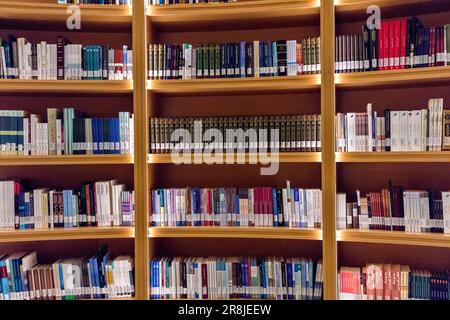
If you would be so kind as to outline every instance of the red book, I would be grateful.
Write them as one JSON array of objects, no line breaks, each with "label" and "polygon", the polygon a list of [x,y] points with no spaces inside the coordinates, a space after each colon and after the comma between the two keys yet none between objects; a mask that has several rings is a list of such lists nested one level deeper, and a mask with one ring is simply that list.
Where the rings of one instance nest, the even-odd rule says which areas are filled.
[{"label": "red book", "polygon": [[[438,27],[439,33],[437,37],[437,40],[439,44],[439,48],[437,60],[437,65],[440,66],[445,66],[446,62],[445,42],[446,41],[445,36],[444,27]],[[450,47],[446,50],[450,51]]]},{"label": "red book", "polygon": [[407,47],[407,42],[406,44],[407,38],[407,19],[404,19],[400,21],[400,69],[405,69],[406,67]]},{"label": "red book", "polygon": [[273,226],[273,195],[272,188],[267,188],[268,199],[268,203],[269,225],[267,226]]},{"label": "red book", "polygon": [[391,269],[392,287],[391,296],[391,300],[400,300],[401,298],[401,289],[400,284],[401,286],[400,273],[400,265],[392,265]]},{"label": "red book", "polygon": [[388,69],[390,70],[394,69],[395,61],[395,42],[396,44],[395,37],[395,21],[390,21],[389,24],[389,31],[388,38],[387,40],[389,45],[388,46]]},{"label": "red book", "polygon": [[204,299],[208,299],[208,287],[207,266],[204,260],[203,263],[201,265],[202,286],[202,298]]},{"label": "red book", "polygon": [[431,67],[432,67],[436,65],[436,29],[435,27],[431,27],[430,30],[430,37],[429,56],[429,61],[428,65]]},{"label": "red book", "polygon": [[400,57],[401,43],[400,45],[401,39],[401,21],[397,20],[394,23],[394,66],[393,64],[394,69],[400,69]]},{"label": "red book", "polygon": [[378,70],[385,70],[384,64],[385,52],[384,50],[385,44],[384,34],[386,30],[386,22],[381,22],[381,27],[378,34],[379,56],[378,66]]},{"label": "red book", "polygon": [[383,52],[384,58],[383,62],[384,70],[388,70],[389,68],[389,61],[390,43],[389,39],[390,31],[390,23],[386,21],[383,36],[384,40],[383,41],[384,45],[383,49],[384,53]]},{"label": "red book", "polygon": [[391,265],[389,264],[385,264],[383,267],[383,273],[384,293],[384,300],[391,300],[392,288],[392,284]]}]

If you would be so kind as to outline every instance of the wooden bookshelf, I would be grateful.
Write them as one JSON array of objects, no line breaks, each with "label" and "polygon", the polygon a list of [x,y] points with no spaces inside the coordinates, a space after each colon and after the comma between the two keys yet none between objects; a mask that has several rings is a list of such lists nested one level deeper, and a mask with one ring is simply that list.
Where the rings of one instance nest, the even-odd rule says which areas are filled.
[{"label": "wooden bookshelf", "polygon": [[199,28],[206,26],[209,28],[253,28],[268,24],[272,26],[298,23],[309,24],[318,23],[319,19],[320,7],[319,1],[313,0],[305,0],[301,1],[295,0],[251,0],[232,3],[218,3],[198,4],[194,6],[185,5],[157,6],[149,6],[146,13],[150,20],[158,29],[171,30],[189,30]]},{"label": "wooden bookshelf", "polygon": [[88,94],[92,93],[99,94],[108,94],[127,93],[131,94],[133,91],[133,82],[125,80],[110,81],[106,80],[38,80],[0,79],[0,93],[64,93],[68,94],[73,93],[84,93]]},{"label": "wooden bookshelf", "polygon": [[[278,156],[280,163],[316,163],[321,162],[321,153],[315,152],[307,152],[303,153],[297,152],[284,152],[286,153],[273,154],[267,153],[272,159]],[[171,156],[171,154],[149,154],[148,164],[166,164],[173,163]],[[259,156],[256,154],[250,153],[248,154],[235,154],[233,157],[233,164],[240,163],[243,159],[246,164],[258,162],[259,164]],[[191,155],[192,164],[197,164],[196,160],[196,155]],[[215,157],[223,158],[224,163],[226,163],[226,156],[222,154],[219,154]],[[199,164],[205,164],[204,160],[198,160],[202,162]]]},{"label": "wooden bookshelf", "polygon": [[256,93],[287,92],[310,91],[316,91],[320,89],[320,75],[304,75],[295,77],[272,77],[250,78],[235,78],[213,79],[174,80],[148,80],[147,85],[148,90],[154,93],[161,94],[181,95],[196,94],[206,94],[210,95],[228,93]]},{"label": "wooden bookshelf", "polygon": [[64,228],[60,228],[40,230],[24,230],[0,231],[0,243],[24,242],[37,241],[49,241],[72,240],[103,239],[109,239],[134,238],[134,228],[130,227],[81,227],[72,229]]},{"label": "wooden bookshelf", "polygon": [[[61,28],[65,27],[66,21],[69,15],[66,11],[70,5],[65,5],[57,4],[55,0],[53,3],[47,3],[32,1],[22,1],[0,0],[0,20],[5,20],[6,22],[15,24],[22,23],[50,23],[57,25]],[[124,29],[131,29],[132,11],[130,6],[100,5],[89,5],[85,4],[77,6],[81,9],[82,17],[81,23],[83,27],[95,27],[102,26],[108,29],[112,26]]]},{"label": "wooden bookshelf", "polygon": [[397,86],[418,85],[446,84],[450,83],[450,66],[446,66],[442,67],[434,67],[410,69],[393,70],[353,73],[335,74],[336,87],[339,89],[356,89]]},{"label": "wooden bookshelf", "polygon": [[450,235],[446,234],[420,233],[410,233],[394,231],[360,230],[339,230],[337,233],[337,241],[345,242],[368,243],[395,245],[421,246],[432,247],[450,248]]},{"label": "wooden bookshelf", "polygon": [[[92,97],[96,104],[84,102],[83,111],[100,112],[103,99],[123,98],[124,103],[132,99],[135,122],[135,156],[111,155],[0,157],[0,166],[4,175],[32,176],[41,185],[45,179],[57,184],[67,165],[69,184],[77,185],[78,179],[119,176],[134,187],[136,200],[136,227],[59,229],[49,230],[0,231],[0,244],[30,245],[36,241],[52,241],[46,253],[48,257],[62,240],[78,241],[84,250],[97,240],[134,244],[136,300],[149,299],[149,261],[156,255],[178,254],[184,250],[200,255],[213,252],[233,254],[242,247],[250,252],[294,254],[322,258],[324,265],[324,299],[337,299],[337,273],[342,252],[346,250],[344,262],[352,262],[353,245],[357,246],[356,255],[365,260],[372,245],[394,257],[398,247],[407,246],[413,258],[415,250],[445,250],[450,248],[450,236],[437,234],[415,234],[382,231],[336,230],[335,221],[336,192],[350,192],[350,175],[367,187],[378,186],[384,178],[362,174],[371,170],[380,173],[385,165],[389,172],[400,172],[399,179],[408,182],[415,172],[420,169],[420,178],[427,177],[422,166],[432,163],[436,165],[427,182],[443,186],[438,173],[443,169],[445,180],[447,171],[444,166],[450,161],[450,152],[335,153],[334,119],[339,103],[346,103],[348,108],[367,103],[373,91],[379,96],[389,89],[389,101],[393,96],[411,106],[426,88],[449,99],[450,67],[441,67],[342,74],[334,74],[334,36],[353,23],[359,28],[367,18],[366,8],[370,5],[380,5],[383,19],[410,16],[416,11],[434,16],[444,13],[450,9],[450,1],[440,0],[245,0],[236,3],[160,6],[145,8],[144,1],[135,1],[134,7],[116,6],[81,5],[83,30],[69,33],[72,41],[111,41],[115,45],[127,40],[134,51],[133,81],[66,81],[0,80],[0,104],[5,97],[8,106],[13,96],[20,103],[27,95],[28,102],[36,97],[52,106],[73,99],[75,108],[78,96]],[[170,154],[149,154],[149,118],[156,116],[246,116],[254,114],[270,115],[272,111],[266,106],[281,101],[274,112],[287,116],[298,113],[322,113],[322,153],[280,153],[280,177],[253,177],[258,170],[245,166],[172,166]],[[295,180],[322,187],[323,193],[323,231],[280,228],[240,228],[232,227],[148,228],[149,189],[184,182],[220,183],[237,181],[243,185],[271,185],[293,175]],[[282,77],[176,80],[147,80],[147,44],[152,43],[170,43],[254,40],[287,38],[298,39],[321,35],[321,58],[322,74]],[[0,25],[38,38],[42,29],[48,39],[54,39],[55,32],[66,34],[67,6],[57,4],[52,0],[0,0]],[[423,91],[404,97],[401,92],[412,88]],[[58,172],[58,177],[45,178],[51,170]],[[245,96],[246,103],[234,103]],[[402,263],[408,263],[408,257],[403,257]],[[249,154],[244,162],[249,164]]]},{"label": "wooden bookshelf", "polygon": [[313,229],[276,228],[247,227],[151,227],[149,230],[149,238],[226,238],[249,239],[272,239],[295,240],[322,240],[322,234],[321,230]]},{"label": "wooden bookshelf", "polygon": [[134,164],[133,156],[125,155],[63,155],[59,156],[0,156],[0,166],[42,166],[65,165],[105,165],[112,164],[116,165],[125,164]]},{"label": "wooden bookshelf", "polygon": [[348,152],[336,153],[336,162],[347,163],[400,163],[404,162],[415,163],[434,163],[439,162],[446,163],[450,162],[450,152],[443,151],[441,152],[359,152]]}]

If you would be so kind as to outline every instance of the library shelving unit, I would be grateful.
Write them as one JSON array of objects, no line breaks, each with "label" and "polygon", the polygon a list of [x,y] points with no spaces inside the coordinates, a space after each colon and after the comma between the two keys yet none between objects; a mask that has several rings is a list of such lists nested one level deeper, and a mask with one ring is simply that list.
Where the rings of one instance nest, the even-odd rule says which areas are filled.
[{"label": "library shelving unit", "polygon": [[[68,256],[71,252],[88,253],[101,242],[109,244],[113,251],[135,255],[135,294],[137,299],[149,299],[149,262],[154,256],[263,255],[303,256],[324,260],[324,299],[337,299],[337,273],[339,266],[358,266],[370,261],[407,263],[415,267],[440,268],[450,266],[450,239],[447,235],[351,230],[336,230],[335,209],[337,191],[351,194],[357,188],[364,192],[387,185],[389,178],[409,188],[423,188],[448,189],[450,152],[404,153],[335,153],[334,117],[336,112],[358,111],[354,107],[364,108],[368,101],[382,107],[411,108],[433,96],[450,99],[450,67],[334,75],[334,35],[359,31],[367,16],[366,7],[375,4],[381,6],[383,18],[392,18],[421,13],[420,18],[431,25],[450,23],[449,1],[430,0],[247,0],[231,3],[145,7],[144,1],[134,1],[133,7],[92,6],[82,5],[82,31],[70,32],[65,29],[66,7],[55,4],[56,0],[36,0],[8,1],[0,0],[0,37],[12,32],[33,39],[55,39],[60,32],[81,43],[95,43],[127,44],[133,49],[134,81],[40,81],[0,80],[0,103],[5,106],[17,106],[38,113],[50,105],[71,105],[97,115],[106,115],[120,111],[133,111],[135,116],[135,156],[0,157],[0,177],[28,178],[38,185],[47,185],[57,188],[75,185],[85,180],[116,178],[134,188],[136,195],[136,228],[94,228],[67,230],[0,232],[0,246],[2,250],[37,250],[46,257]],[[322,117],[322,153],[280,153],[279,174],[272,176],[260,176],[260,165],[249,165],[247,154],[245,164],[208,165],[204,163],[175,166],[168,154],[149,154],[149,117],[185,116],[290,115],[320,113]],[[321,188],[323,192],[323,230],[305,230],[277,228],[195,227],[149,227],[149,190],[155,188],[192,186],[213,187],[283,186],[288,178],[293,186]],[[321,35],[321,75],[246,79],[147,80],[147,47],[149,43],[168,43],[294,39]]]},{"label": "library shelving unit", "polygon": [[[63,35],[74,43],[89,44],[95,43],[108,44],[118,48],[125,44],[132,48],[132,8],[127,6],[104,6],[85,5],[81,6],[81,30],[67,30],[66,23],[68,16],[67,7],[52,0],[39,0],[9,1],[0,0],[0,36],[4,39],[10,34],[36,42],[41,40],[56,44],[57,36]],[[19,109],[40,115],[42,119],[46,119],[46,108],[53,107],[71,106],[92,116],[105,117],[117,116],[119,111],[133,112],[133,81],[59,81],[0,79],[0,104],[7,109]],[[79,187],[83,182],[107,180],[116,178],[130,188],[134,188],[134,155],[72,155],[68,156],[0,156],[0,179],[24,179],[31,188],[48,187],[59,189]],[[2,252],[28,251],[37,251],[40,261],[52,262],[59,258],[92,255],[103,244],[107,244],[113,255],[134,255],[134,227],[84,227],[71,229],[59,228],[44,230],[24,230],[10,231],[0,230],[0,247]]]},{"label": "library shelving unit", "polygon": [[[344,74],[336,74],[334,79],[335,95],[335,103],[328,106],[330,112],[365,112],[366,103],[372,103],[375,111],[381,112],[386,108],[393,110],[413,110],[421,107],[426,109],[428,98],[444,98],[445,103],[449,102],[450,66]],[[394,185],[400,185],[409,190],[428,190],[447,191],[450,187],[448,178],[450,173],[449,152],[404,152],[358,153],[336,153],[336,188],[338,192],[345,192],[350,202],[355,200],[355,190],[360,190],[362,194],[387,187],[390,179]],[[413,269],[424,269],[436,271],[446,270],[450,264],[450,238],[443,234],[414,233],[372,230],[338,230],[336,234],[337,252],[337,269],[341,266],[362,266],[369,262],[409,264]],[[377,1],[357,0],[335,0],[335,35],[351,34],[359,32],[369,16],[365,9],[370,5],[378,5],[381,9],[381,18],[385,20],[405,18],[416,15],[426,26],[440,26],[450,23],[450,2],[438,0],[381,0]]]},{"label": "library shelving unit", "polygon": [[[320,1],[274,0],[252,0],[233,3],[221,3],[148,7],[140,23],[144,26],[145,34],[141,35],[140,41],[145,44],[144,55],[148,43],[186,43],[294,39],[300,40],[305,37],[321,35],[321,10]],[[321,75],[302,75],[295,77],[273,77],[230,79],[160,80],[146,80],[145,85],[146,93],[142,96],[143,114],[138,118],[181,116],[217,116],[284,115],[321,113]],[[270,255],[301,256],[322,259],[322,231],[279,228],[205,227],[150,228],[142,231],[148,224],[148,218],[137,223],[136,239],[144,233],[148,236],[148,248],[142,248],[141,254],[145,255],[143,271],[136,271],[146,279],[140,285],[148,283],[148,263],[151,258],[162,255],[203,256]],[[145,154],[135,156],[136,164],[145,161],[148,178],[144,190],[157,188],[191,186],[208,187],[221,187],[284,186],[288,178],[294,186],[321,188],[322,153],[279,153],[279,173],[274,176],[259,176],[260,165],[255,165],[250,161],[255,155],[247,154],[242,157],[244,164],[208,165],[204,163],[177,166],[172,163],[170,154]],[[149,287],[137,287],[137,297],[148,298]],[[143,132],[148,132],[148,122],[143,125]],[[145,150],[148,150],[148,134],[145,140]],[[141,69],[146,69],[146,61],[142,61]],[[242,155],[235,155],[235,160],[240,159]],[[139,175],[144,176],[144,170]]]}]

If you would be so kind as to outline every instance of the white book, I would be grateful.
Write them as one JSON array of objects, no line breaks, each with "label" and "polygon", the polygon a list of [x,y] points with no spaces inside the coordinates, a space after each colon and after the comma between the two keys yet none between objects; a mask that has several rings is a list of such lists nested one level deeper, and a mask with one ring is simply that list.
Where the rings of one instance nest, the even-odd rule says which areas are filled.
[{"label": "white book", "polygon": [[443,108],[443,104],[444,102],[442,98],[438,99],[436,99],[438,116],[437,117],[437,129],[436,136],[437,134],[436,146],[436,150],[438,151],[442,151],[442,146],[443,126],[443,112],[444,112]]},{"label": "white book", "polygon": [[409,122],[410,117],[409,115],[409,111],[401,111],[399,114],[399,118],[400,124],[399,129],[400,127],[399,134],[399,147],[400,145],[399,151],[408,151],[409,131]]},{"label": "white book", "polygon": [[428,146],[428,150],[430,151],[434,151],[434,124],[435,126],[434,119],[434,99],[430,99],[428,103],[428,127],[429,131],[427,144]]},{"label": "white book", "polygon": [[367,136],[365,146],[366,144],[366,149],[365,151],[371,152],[372,150],[373,145],[372,136],[372,115],[373,117],[372,108],[372,104],[370,103],[368,104],[367,105]]},{"label": "white book", "polygon": [[446,234],[450,234],[450,191],[446,192],[442,192],[443,210],[444,229],[444,233]]},{"label": "white book", "polygon": [[421,135],[422,139],[421,144],[421,151],[427,151],[428,130],[428,123],[427,119],[428,115],[428,110],[426,109],[422,109],[421,112]]},{"label": "white book", "polygon": [[357,151],[356,144],[356,113],[348,113],[347,116],[347,126],[346,124],[347,132],[347,151],[350,152],[355,152]]},{"label": "white book", "polygon": [[421,134],[422,130],[422,114],[421,110],[415,110],[411,112],[410,118],[411,122],[409,128],[410,126],[411,131],[409,137],[410,135],[411,143],[411,147],[408,151],[421,151],[422,149],[422,138]]}]

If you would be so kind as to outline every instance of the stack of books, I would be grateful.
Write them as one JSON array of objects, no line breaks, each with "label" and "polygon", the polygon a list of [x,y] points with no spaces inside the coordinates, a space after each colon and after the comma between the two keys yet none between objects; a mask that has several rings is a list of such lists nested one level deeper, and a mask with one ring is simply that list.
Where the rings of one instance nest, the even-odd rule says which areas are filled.
[{"label": "stack of books", "polygon": [[41,122],[41,117],[36,114],[29,114],[23,110],[0,110],[0,155],[62,155],[85,154],[134,154],[134,116],[128,112],[120,112],[118,118],[88,118],[84,112],[78,112],[73,108],[67,107],[62,110],[55,108],[47,108],[47,122]]},{"label": "stack of books", "polygon": [[428,103],[428,108],[422,108],[414,110],[407,110],[393,111],[387,108],[381,113],[374,112],[372,103],[367,104],[367,112],[361,113],[337,113],[336,118],[336,151],[341,152],[406,152],[437,151],[450,150],[450,110],[444,110],[444,99],[440,98],[438,99],[430,99]]},{"label": "stack of books", "polygon": [[6,254],[0,254],[0,300],[64,300],[87,299],[101,299],[130,297],[134,296],[133,258],[129,256],[120,256],[113,258],[105,245],[96,254],[89,258],[58,259],[54,263],[46,264],[39,264],[37,253],[33,252]]},{"label": "stack of books", "polygon": [[246,188],[194,188],[172,189],[158,189],[151,192],[152,213],[150,220],[153,226],[226,226],[259,227],[273,227],[322,228],[322,190],[291,188],[289,184],[287,188],[272,188],[268,187]]},{"label": "stack of books", "polygon": [[347,202],[347,197],[345,193],[341,193],[337,194],[337,219],[338,229],[385,230],[401,231],[423,233],[450,233],[450,192],[444,192],[438,193],[431,190],[409,190],[405,189],[401,186],[394,186],[391,184],[380,192],[369,192],[365,196],[361,196],[361,191],[356,191],[356,195],[355,202]]},{"label": "stack of books", "polygon": [[382,20],[380,29],[373,28],[371,31],[365,24],[361,34],[337,36],[335,42],[335,73],[344,73],[383,70],[389,70],[441,66],[450,65],[450,24],[436,27],[425,27],[417,17],[386,21]]},{"label": "stack of books", "polygon": [[221,257],[198,258],[194,257],[163,257],[153,259],[150,264],[151,299],[256,299],[289,300],[322,300],[323,270],[321,260],[316,265],[311,259],[297,258],[267,257],[263,258],[249,257],[235,257],[231,258]]},{"label": "stack of books", "polygon": [[240,42],[236,43],[195,44],[150,44],[148,52],[148,79],[186,79],[219,78],[269,77],[274,76],[296,76],[302,74],[319,74],[321,69],[320,58],[320,37],[310,37],[301,41],[293,40]]},{"label": "stack of books", "polygon": [[450,287],[449,285],[450,275],[448,271],[440,272],[434,272],[426,270],[413,270],[408,266],[393,264],[368,264],[362,268],[340,267],[338,283],[339,287],[339,300],[449,300]]},{"label": "stack of books", "polygon": [[0,79],[46,80],[133,80],[133,56],[132,51],[125,45],[120,49],[114,49],[107,45],[91,45],[73,44],[66,38],[58,35],[56,43],[48,43],[44,41],[37,43],[28,42],[25,38],[17,38],[10,34],[7,41],[0,38]]},{"label": "stack of books", "polygon": [[7,230],[12,230],[64,228],[71,228],[93,226],[134,226],[135,212],[135,202],[134,191],[127,191],[125,184],[119,184],[116,180],[85,183],[78,189],[55,190],[50,188],[28,189],[24,187],[25,183],[18,181],[0,181],[0,229]]}]

